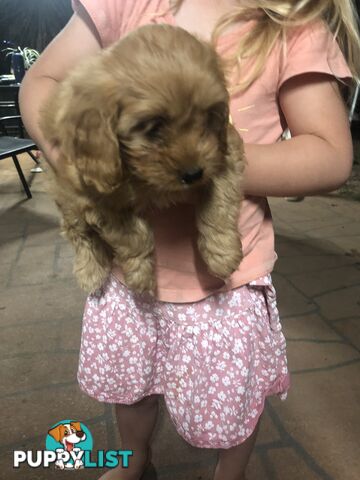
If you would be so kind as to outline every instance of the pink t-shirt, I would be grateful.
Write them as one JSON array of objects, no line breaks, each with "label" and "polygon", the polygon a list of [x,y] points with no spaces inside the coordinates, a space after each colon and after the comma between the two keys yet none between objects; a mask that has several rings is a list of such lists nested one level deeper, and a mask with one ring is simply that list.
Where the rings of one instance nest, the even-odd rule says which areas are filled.
[{"label": "pink t-shirt", "polygon": [[[210,275],[196,248],[196,232],[194,210],[191,205],[171,207],[150,219],[155,232],[156,266],[159,300],[173,302],[191,302],[199,300],[217,291],[229,290],[247,283],[272,271],[277,256],[274,247],[274,234],[271,214],[266,198],[247,196],[243,203],[239,220],[239,230],[241,234],[244,257],[238,269],[226,283]],[[245,143],[262,144],[272,144],[279,140],[286,125],[281,115],[278,99],[278,93],[282,84],[291,77],[308,72],[327,73],[341,79],[351,77],[351,73],[337,44],[325,26],[321,22],[309,26],[298,28],[289,39],[285,59],[279,46],[275,48],[269,57],[265,69],[259,78],[243,93],[234,94],[231,99],[230,109],[233,122],[238,129]],[[176,21],[170,12],[168,0],[81,0],[81,3],[92,19],[101,39],[102,46],[107,47],[129,32],[141,25],[152,23],[165,23],[176,25]],[[218,51],[221,55],[230,52],[244,31],[252,26],[252,22],[248,22],[223,35],[219,40]],[[113,274],[122,281],[121,270],[115,266]],[[80,0],[73,0],[73,6],[76,12]]]}]

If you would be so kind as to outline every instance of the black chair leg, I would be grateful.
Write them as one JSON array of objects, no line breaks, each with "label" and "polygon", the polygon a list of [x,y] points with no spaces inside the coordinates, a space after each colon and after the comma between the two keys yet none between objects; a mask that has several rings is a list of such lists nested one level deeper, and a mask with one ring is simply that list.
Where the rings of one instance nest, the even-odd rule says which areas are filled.
[{"label": "black chair leg", "polygon": [[40,164],[40,160],[30,151],[27,152],[34,161],[35,163],[39,165]]},{"label": "black chair leg", "polygon": [[12,158],[16,168],[21,181],[26,194],[29,199],[32,198],[32,195],[26,180],[21,168],[21,167],[17,158],[16,155],[12,155]]}]

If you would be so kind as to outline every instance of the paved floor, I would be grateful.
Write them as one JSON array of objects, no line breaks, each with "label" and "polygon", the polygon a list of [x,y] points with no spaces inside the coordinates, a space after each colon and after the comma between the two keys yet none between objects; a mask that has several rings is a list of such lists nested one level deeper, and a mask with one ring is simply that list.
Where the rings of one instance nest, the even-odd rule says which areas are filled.
[{"label": "paved floor", "polygon": [[[267,404],[256,449],[250,463],[248,480],[358,480],[360,475],[360,273],[360,204],[330,196],[309,198],[300,203],[291,203],[283,199],[271,199],[277,235],[276,241],[279,257],[273,277],[278,293],[278,303],[288,344],[289,363],[292,374],[292,388],[286,403],[272,398]],[[0,394],[0,479],[23,479],[36,480],[73,478],[90,480],[98,478],[99,471],[86,469],[74,473],[30,468],[17,470],[11,467],[13,449],[36,450],[43,448],[47,431],[56,422],[66,418],[78,418],[88,426],[94,437],[96,449],[120,448],[111,408],[88,398],[79,391],[75,380],[84,296],[77,287],[71,275],[72,251],[59,235],[55,209],[44,188],[44,174],[30,174],[31,160],[24,159],[22,163],[27,177],[31,179],[34,199],[26,201],[11,161],[0,162],[0,353],[1,371]],[[176,434],[162,405],[160,418],[154,435],[153,460],[156,470],[149,471],[143,480],[211,480],[215,462],[215,451],[192,448]]]}]

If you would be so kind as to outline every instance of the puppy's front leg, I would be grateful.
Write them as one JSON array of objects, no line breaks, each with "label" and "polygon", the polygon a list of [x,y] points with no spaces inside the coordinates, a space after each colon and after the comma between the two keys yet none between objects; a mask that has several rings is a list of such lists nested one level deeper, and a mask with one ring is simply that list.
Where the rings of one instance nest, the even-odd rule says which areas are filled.
[{"label": "puppy's front leg", "polygon": [[112,246],[114,253],[114,261],[121,267],[124,277],[126,285],[132,290],[138,293],[143,293],[147,292],[153,295],[155,294],[156,286],[154,267],[154,242],[153,233],[147,221],[131,212],[120,216],[113,220],[111,227],[103,229],[103,235],[107,242]]},{"label": "puppy's front leg", "polygon": [[109,274],[111,267],[112,253],[109,247],[87,221],[79,215],[67,215],[63,213],[62,231],[71,242],[75,248],[76,254],[74,264],[73,271],[81,288],[90,294],[101,287]]},{"label": "puppy's front leg", "polygon": [[226,165],[222,174],[212,180],[208,190],[204,193],[200,202],[197,206],[198,248],[212,275],[226,280],[237,268],[242,258],[242,248],[240,236],[238,229],[238,223],[242,197],[241,182],[244,165],[243,144],[240,137],[232,125],[229,125],[228,134],[228,152],[225,158]]}]

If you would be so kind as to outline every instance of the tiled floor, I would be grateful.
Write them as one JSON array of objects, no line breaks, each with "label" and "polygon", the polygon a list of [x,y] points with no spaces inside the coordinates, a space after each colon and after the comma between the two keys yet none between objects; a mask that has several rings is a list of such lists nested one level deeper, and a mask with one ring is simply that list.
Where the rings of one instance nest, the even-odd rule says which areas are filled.
[{"label": "tiled floor", "polygon": [[[286,402],[273,398],[267,403],[256,448],[249,467],[248,480],[359,480],[360,473],[360,204],[330,196],[309,198],[300,203],[289,202],[284,199],[271,199],[276,232],[276,246],[279,257],[273,277],[278,293],[278,303],[288,344],[289,363],[292,374],[292,387]],[[111,408],[88,398],[79,391],[75,380],[84,294],[77,287],[71,273],[72,251],[66,242],[59,236],[55,208],[45,192],[44,183],[45,174],[31,174],[32,161],[24,158],[22,162],[27,178],[32,179],[33,200],[26,201],[11,161],[0,161],[0,357],[1,371],[0,394],[0,479],[9,480],[16,478],[35,480],[75,478],[91,480],[99,477],[100,471],[88,469],[74,473],[30,468],[16,470],[12,468],[12,453],[14,449],[37,450],[43,449],[47,430],[58,421],[67,418],[77,418],[87,425],[93,434],[96,450],[120,448]],[[153,456],[154,469],[149,470],[143,480],[211,480],[217,452],[193,448],[177,435],[162,404],[161,412],[154,435]]]}]

